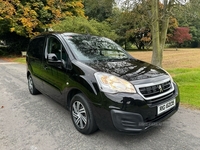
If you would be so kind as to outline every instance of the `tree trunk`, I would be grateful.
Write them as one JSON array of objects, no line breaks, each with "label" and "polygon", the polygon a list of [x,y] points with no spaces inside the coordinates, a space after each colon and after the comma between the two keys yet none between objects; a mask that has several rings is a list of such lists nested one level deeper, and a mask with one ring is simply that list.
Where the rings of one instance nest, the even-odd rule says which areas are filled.
[{"label": "tree trunk", "polygon": [[160,49],[162,54],[161,59],[161,67],[162,65],[163,53],[165,46],[166,39],[167,35],[167,32],[169,24],[169,17],[168,10],[170,13],[171,9],[171,5],[170,1],[168,5],[168,0],[164,0],[164,4],[162,5],[164,5],[163,12],[163,19],[160,21],[162,22],[161,26],[160,41]]},{"label": "tree trunk", "polygon": [[154,65],[162,67],[163,53],[165,46],[166,39],[169,22],[169,13],[171,12],[173,5],[175,1],[173,0],[163,0],[163,5],[164,5],[162,14],[161,25],[161,30],[160,32],[159,25],[159,18],[158,14],[159,8],[159,0],[152,0],[152,32],[153,38],[152,40],[153,44],[153,48],[152,61],[151,61]]},{"label": "tree trunk", "polygon": [[152,44],[153,50],[151,63],[157,66],[162,66],[162,52],[160,48],[160,37],[159,20],[158,12],[159,10],[159,0],[152,0],[152,9],[151,7],[152,15],[152,42],[153,42]]}]

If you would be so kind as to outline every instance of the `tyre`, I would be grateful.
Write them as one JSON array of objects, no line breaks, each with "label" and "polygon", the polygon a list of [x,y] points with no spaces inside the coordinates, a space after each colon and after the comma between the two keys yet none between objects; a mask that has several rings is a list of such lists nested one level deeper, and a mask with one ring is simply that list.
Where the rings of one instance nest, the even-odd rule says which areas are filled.
[{"label": "tyre", "polygon": [[71,107],[70,112],[71,110],[71,116],[73,123],[77,130],[83,134],[90,134],[95,132],[98,128],[95,121],[91,108],[88,102],[84,96],[83,94],[77,94],[72,98],[71,103]]},{"label": "tyre", "polygon": [[33,95],[35,95],[39,93],[39,91],[35,88],[32,77],[31,76],[30,74],[28,77],[28,86],[29,92]]}]

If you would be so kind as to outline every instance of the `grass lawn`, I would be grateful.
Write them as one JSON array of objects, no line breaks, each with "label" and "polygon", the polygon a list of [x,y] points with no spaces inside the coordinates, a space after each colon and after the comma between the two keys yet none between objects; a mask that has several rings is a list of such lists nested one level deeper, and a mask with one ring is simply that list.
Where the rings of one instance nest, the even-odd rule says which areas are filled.
[{"label": "grass lawn", "polygon": [[[163,52],[163,68],[167,70],[171,75],[176,83],[178,84],[180,93],[180,100],[182,105],[193,108],[200,109],[200,49],[179,49],[178,51],[171,49]],[[151,62],[152,51],[143,51],[141,52],[130,52],[130,54],[134,57],[142,60],[147,62]]]},{"label": "grass lawn", "polygon": [[179,86],[180,96],[181,104],[182,104],[195,108],[200,109],[200,69],[195,69],[191,68],[193,69],[173,69],[167,70],[172,76],[174,80],[178,85]]},{"label": "grass lawn", "polygon": [[14,58],[13,61],[25,64],[26,62],[26,58],[24,57],[20,57],[18,58]]},{"label": "grass lawn", "polygon": [[0,57],[0,59],[2,59],[9,62],[16,62],[25,64],[26,62],[26,57],[21,57],[12,56],[8,57]]}]

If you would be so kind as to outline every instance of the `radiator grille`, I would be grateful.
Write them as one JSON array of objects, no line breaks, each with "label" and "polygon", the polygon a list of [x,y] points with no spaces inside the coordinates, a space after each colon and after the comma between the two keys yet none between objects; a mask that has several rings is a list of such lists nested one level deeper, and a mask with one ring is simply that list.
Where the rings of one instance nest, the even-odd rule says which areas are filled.
[{"label": "radiator grille", "polygon": [[164,93],[172,88],[171,82],[169,81],[165,82],[164,83],[151,86],[143,87],[139,88],[141,94],[146,98],[151,97]]}]

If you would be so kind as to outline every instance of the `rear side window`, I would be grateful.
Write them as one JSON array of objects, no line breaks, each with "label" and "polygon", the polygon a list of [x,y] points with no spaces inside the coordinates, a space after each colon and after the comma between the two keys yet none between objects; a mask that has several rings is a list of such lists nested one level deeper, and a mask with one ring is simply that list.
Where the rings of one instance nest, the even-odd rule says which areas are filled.
[{"label": "rear side window", "polygon": [[45,43],[45,37],[39,37],[35,39],[34,39],[30,42],[28,52],[30,56],[37,58],[41,60],[42,60],[43,55],[44,51]]}]

